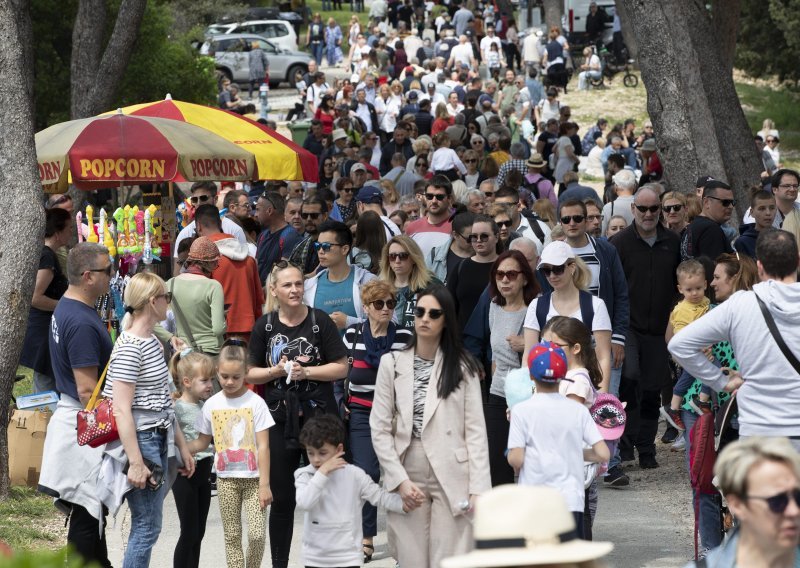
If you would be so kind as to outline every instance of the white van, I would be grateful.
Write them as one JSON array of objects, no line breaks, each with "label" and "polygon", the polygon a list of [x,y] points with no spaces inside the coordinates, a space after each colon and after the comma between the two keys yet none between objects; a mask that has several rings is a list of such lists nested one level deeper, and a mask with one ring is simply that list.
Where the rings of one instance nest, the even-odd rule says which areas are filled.
[{"label": "white van", "polygon": [[[589,7],[592,0],[564,0],[564,7],[563,27],[566,32],[570,43],[580,39],[586,32],[586,18],[589,13]],[[607,27],[610,27],[615,13],[615,4],[613,0],[596,0],[599,9],[604,10],[607,16]]]},{"label": "white van", "polygon": [[281,20],[252,20],[238,23],[215,26],[219,30],[215,33],[232,34],[249,34],[258,35],[267,39],[275,45],[287,50],[293,51],[297,51],[298,47],[298,39],[294,28],[289,22]]}]

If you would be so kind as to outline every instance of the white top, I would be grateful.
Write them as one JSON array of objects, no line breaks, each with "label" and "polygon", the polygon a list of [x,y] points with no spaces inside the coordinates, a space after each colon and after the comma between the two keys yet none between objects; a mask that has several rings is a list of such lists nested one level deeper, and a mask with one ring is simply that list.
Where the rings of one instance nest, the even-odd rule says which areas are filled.
[{"label": "white top", "polygon": [[429,169],[435,172],[457,169],[461,174],[465,174],[467,170],[465,166],[454,150],[448,147],[441,147],[433,153]]},{"label": "white top", "polygon": [[524,461],[519,474],[519,484],[529,486],[548,486],[560,490],[571,512],[584,512],[584,471],[583,448],[599,442],[602,438],[587,408],[557,393],[537,393],[529,399],[514,406],[511,414],[508,449],[525,448]]},{"label": "white top", "polygon": [[538,104],[540,111],[540,120],[545,123],[552,118],[558,119],[560,115],[560,102],[556,99],[552,104],[544,97]]},{"label": "white top", "polygon": [[451,50],[451,55],[456,65],[463,64],[470,66],[471,62],[474,57],[474,52],[470,43],[460,43]]},{"label": "white top", "polygon": [[322,96],[330,90],[330,86],[326,83],[319,85],[312,83],[307,89],[306,101],[312,105],[313,112],[319,107]]},{"label": "white top", "polygon": [[248,390],[242,396],[235,398],[227,398],[224,392],[219,392],[207,400],[194,425],[200,434],[213,435],[216,452],[215,460],[217,475],[223,478],[259,478],[257,454],[256,432],[267,430],[275,424],[263,398]]},{"label": "white top", "polygon": [[502,45],[501,41],[499,37],[495,35],[494,37],[485,36],[481,39],[480,46],[480,50],[483,56],[484,60],[488,60],[491,49],[491,44],[497,44],[498,52],[502,52]]},{"label": "white top", "polygon": [[620,196],[615,200],[604,205],[602,212],[603,217],[602,224],[602,234],[606,234],[608,224],[611,218],[616,215],[624,217],[629,225],[633,223],[634,219],[631,206],[634,202],[634,196]]},{"label": "white top", "polygon": [[[608,311],[603,300],[593,295],[592,300],[594,314],[591,331],[611,331],[612,327]],[[539,301],[543,301],[541,296],[529,305],[524,324],[525,329],[540,331],[539,323],[536,314],[536,307]],[[554,308],[551,295],[549,310],[546,317],[546,321],[560,315],[564,315],[582,321],[580,308],[571,314],[560,314]]]},{"label": "white top", "polygon": [[397,118],[401,108],[402,100],[398,96],[391,95],[386,101],[380,96],[376,96],[373,104],[375,108],[379,123],[379,128],[387,132],[393,132],[396,126]]},{"label": "white top", "polygon": [[587,368],[582,367],[567,371],[565,379],[559,380],[559,393],[565,396],[570,395],[575,395],[584,398],[584,405],[587,409],[591,407],[595,400],[595,390],[591,382]]},{"label": "white top", "polygon": [[[240,243],[244,244],[248,243],[246,236],[242,228],[235,222],[223,216],[221,219],[222,231],[224,233],[229,234],[237,239]],[[174,250],[174,258],[178,258],[178,251],[180,242],[184,239],[190,237],[195,236],[195,223],[193,220],[191,223],[181,230],[176,238]]]}]

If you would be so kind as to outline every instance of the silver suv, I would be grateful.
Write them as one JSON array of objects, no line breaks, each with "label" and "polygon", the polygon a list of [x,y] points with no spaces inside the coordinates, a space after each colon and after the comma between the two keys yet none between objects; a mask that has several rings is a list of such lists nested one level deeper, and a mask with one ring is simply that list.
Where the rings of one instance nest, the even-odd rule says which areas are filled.
[{"label": "silver suv", "polygon": [[306,53],[279,48],[262,36],[251,34],[218,34],[208,39],[200,48],[201,54],[213,57],[218,72],[235,82],[245,85],[249,82],[249,52],[254,41],[258,41],[261,47],[265,52],[269,61],[270,88],[277,88],[281,82],[288,82],[293,89],[300,76],[307,72],[311,56]]}]

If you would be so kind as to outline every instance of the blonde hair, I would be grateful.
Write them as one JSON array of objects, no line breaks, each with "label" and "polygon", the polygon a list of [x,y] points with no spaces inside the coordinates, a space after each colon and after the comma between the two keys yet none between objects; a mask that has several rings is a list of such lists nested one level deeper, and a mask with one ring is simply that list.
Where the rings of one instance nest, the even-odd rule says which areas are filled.
[{"label": "blonde hair", "polygon": [[559,223],[554,226],[551,231],[551,241],[562,240],[566,240],[566,234],[564,230],[562,225]]},{"label": "blonde hair", "polygon": [[714,466],[714,472],[721,490],[725,496],[732,495],[743,497],[747,495],[747,478],[750,471],[756,466],[766,461],[770,461],[782,463],[792,470],[795,476],[800,480],[800,456],[787,438],[748,437],[728,444],[719,455]]},{"label": "blonde hair", "polygon": [[399,194],[396,189],[395,184],[391,180],[385,179],[381,179],[381,181],[379,182],[384,194],[384,198],[388,197],[388,202],[392,204],[396,204],[399,200]]},{"label": "blonde hair", "polygon": [[687,199],[686,195],[680,192],[676,191],[665,192],[661,197],[661,203],[664,204],[668,200],[676,200],[682,205],[687,206]]},{"label": "blonde hair", "polygon": [[691,194],[686,194],[686,201],[687,221],[690,222],[695,218],[701,214],[702,210],[702,201],[700,197],[693,193],[689,193]]},{"label": "blonde hair", "polygon": [[448,119],[450,116],[445,103],[439,102],[436,107],[434,119],[438,119],[440,118],[444,119]]},{"label": "blonde hair", "polygon": [[216,366],[213,358],[206,354],[200,352],[189,350],[185,350],[174,354],[169,363],[169,370],[177,390],[176,394],[178,398],[183,391],[183,377],[190,377],[198,375],[205,377],[213,377],[214,375]]},{"label": "blonde hair", "polygon": [[545,198],[546,199],[538,199],[533,203],[532,209],[538,216],[544,222],[552,229],[556,224],[556,211],[554,206],[549,199]]},{"label": "blonde hair", "polygon": [[121,327],[123,331],[129,329],[132,324],[134,315],[139,315],[148,305],[150,300],[154,297],[165,293],[165,282],[161,277],[153,273],[147,272],[135,274],[126,287],[123,296],[123,301],[126,307],[126,312],[121,323]]},{"label": "blonde hair", "polygon": [[380,267],[381,265],[380,278],[393,284],[395,280],[395,276],[391,268],[389,260],[389,251],[392,244],[399,244],[409,255],[413,265],[409,279],[409,290],[415,292],[425,289],[431,282],[432,276],[426,264],[423,253],[415,241],[405,235],[398,235],[391,238],[384,247],[381,256]]},{"label": "blonde hair", "polygon": [[572,280],[575,287],[581,290],[588,291],[589,285],[591,284],[592,276],[591,271],[582,259],[577,256],[570,261],[574,263],[576,268]]},{"label": "blonde hair", "polygon": [[270,288],[274,287],[277,284],[278,274],[286,270],[293,269],[298,271],[303,279],[304,273],[300,267],[294,264],[285,261],[276,263],[270,272],[267,278],[265,288],[265,313],[266,313],[278,310],[279,304],[276,297],[270,293]]}]

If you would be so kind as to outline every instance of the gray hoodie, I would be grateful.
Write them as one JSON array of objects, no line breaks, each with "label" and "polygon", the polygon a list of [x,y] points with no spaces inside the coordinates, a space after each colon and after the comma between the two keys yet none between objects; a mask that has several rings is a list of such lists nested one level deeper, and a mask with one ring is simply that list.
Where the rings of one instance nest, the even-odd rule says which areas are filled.
[{"label": "gray hoodie", "polygon": [[738,292],[723,303],[677,333],[669,343],[669,350],[686,371],[717,391],[722,390],[728,381],[727,377],[705,357],[701,349],[723,340],[730,340],[744,383],[738,392],[740,436],[800,436],[800,377],[777,346],[769,331],[754,294],[758,295],[766,304],[785,342],[796,355],[800,353],[800,283],[787,285],[770,280],[755,285],[752,292]]}]

